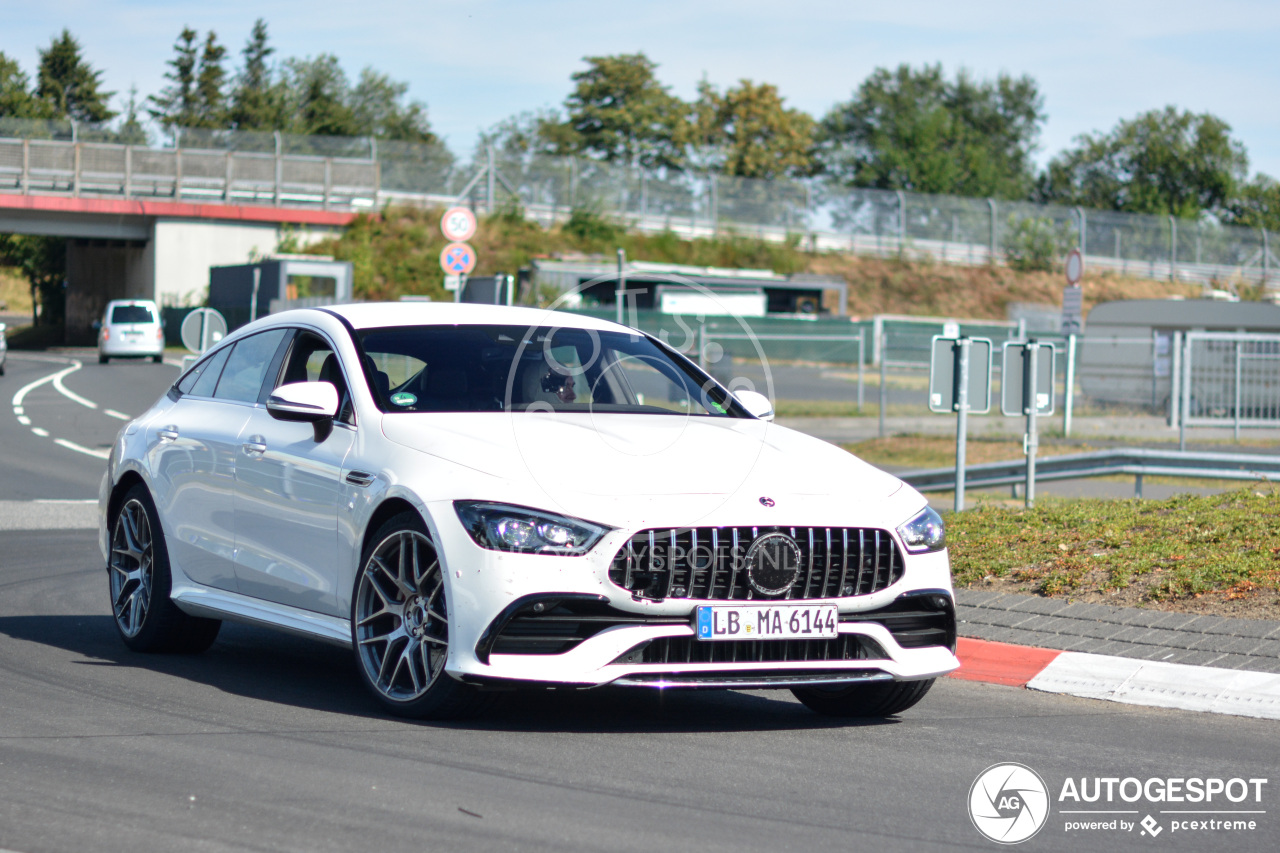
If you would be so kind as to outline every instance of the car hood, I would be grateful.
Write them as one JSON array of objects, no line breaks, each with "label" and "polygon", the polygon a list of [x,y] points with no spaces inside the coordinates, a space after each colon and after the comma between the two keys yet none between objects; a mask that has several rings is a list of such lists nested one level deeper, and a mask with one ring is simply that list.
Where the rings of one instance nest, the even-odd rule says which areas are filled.
[{"label": "car hood", "polygon": [[902,488],[902,482],[824,441],[760,420],[680,416],[567,413],[404,414],[383,416],[383,433],[393,442],[503,480],[512,496],[485,494],[476,498],[548,502],[568,513],[603,520],[640,517],[651,522],[663,516],[702,520],[729,504],[748,504],[759,510],[762,498],[810,504],[830,503],[875,505]]}]

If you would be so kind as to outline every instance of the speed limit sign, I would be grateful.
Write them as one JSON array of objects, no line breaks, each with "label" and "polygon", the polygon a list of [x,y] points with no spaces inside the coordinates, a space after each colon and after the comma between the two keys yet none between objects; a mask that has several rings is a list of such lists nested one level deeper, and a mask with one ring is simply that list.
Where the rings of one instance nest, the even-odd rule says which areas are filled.
[{"label": "speed limit sign", "polygon": [[477,227],[476,219],[472,211],[464,207],[454,207],[445,211],[441,221],[441,229],[444,236],[450,242],[466,242],[476,233]]}]

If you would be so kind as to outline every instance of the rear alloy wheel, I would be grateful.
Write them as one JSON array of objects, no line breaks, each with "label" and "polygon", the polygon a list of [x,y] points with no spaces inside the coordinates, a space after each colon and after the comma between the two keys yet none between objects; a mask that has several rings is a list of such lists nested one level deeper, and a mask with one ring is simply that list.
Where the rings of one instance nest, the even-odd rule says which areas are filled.
[{"label": "rear alloy wheel", "polygon": [[885,717],[905,711],[920,701],[934,683],[933,679],[916,681],[858,684],[842,688],[798,688],[791,690],[797,699],[813,711],[823,715],[841,717]]},{"label": "rear alloy wheel", "polygon": [[124,643],[134,651],[198,653],[207,649],[215,640],[221,625],[219,620],[193,617],[181,611],[170,599],[172,582],[165,543],[150,496],[145,487],[139,484],[128,491],[114,519],[108,563],[109,585],[114,621]]},{"label": "rear alloy wheel", "polygon": [[425,719],[448,719],[472,715],[482,708],[484,697],[474,688],[453,679],[444,670],[449,648],[449,617],[445,579],[437,553],[420,518],[414,513],[403,513],[385,523],[372,538],[373,546],[366,551],[357,580],[353,604],[353,642],[361,676],[384,707],[395,715]]}]

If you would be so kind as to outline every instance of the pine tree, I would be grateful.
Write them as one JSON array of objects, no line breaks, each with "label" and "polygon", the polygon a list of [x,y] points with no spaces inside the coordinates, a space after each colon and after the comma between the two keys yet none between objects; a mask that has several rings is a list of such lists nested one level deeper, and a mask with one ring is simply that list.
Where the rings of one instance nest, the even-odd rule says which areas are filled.
[{"label": "pine tree", "polygon": [[31,93],[29,77],[22,70],[18,63],[0,52],[0,118],[41,118],[47,115],[47,107]]},{"label": "pine tree", "polygon": [[106,106],[114,93],[100,91],[102,72],[94,70],[83,58],[80,44],[65,28],[59,37],[54,38],[47,49],[40,51],[36,95],[46,105],[49,112],[58,117],[66,117],[83,122],[106,122],[116,114]]},{"label": "pine tree", "polygon": [[275,52],[268,42],[267,23],[262,19],[258,19],[242,52],[245,64],[236,79],[229,106],[228,121],[232,127],[243,130],[276,130],[282,128],[281,93],[268,62],[269,57]]},{"label": "pine tree", "polygon": [[153,106],[148,108],[149,115],[166,128],[191,126],[197,115],[196,71],[197,61],[197,31],[185,26],[174,45],[175,56],[167,62],[171,70],[165,73],[165,78],[171,81],[158,95],[152,95],[148,99]]},{"label": "pine tree", "polygon": [[226,48],[217,43],[216,32],[209,30],[200,59],[198,74],[196,80],[195,115],[191,126],[206,128],[221,128],[226,126],[227,116],[225,97],[226,74],[223,63],[226,53]]}]

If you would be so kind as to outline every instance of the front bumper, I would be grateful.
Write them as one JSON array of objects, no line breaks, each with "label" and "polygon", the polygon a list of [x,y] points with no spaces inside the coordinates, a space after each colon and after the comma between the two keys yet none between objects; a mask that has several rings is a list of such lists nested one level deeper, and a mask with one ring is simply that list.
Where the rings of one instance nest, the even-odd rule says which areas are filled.
[{"label": "front bumper", "polygon": [[[626,531],[614,531],[589,554],[578,558],[501,553],[478,548],[455,519],[451,508],[434,514],[443,564],[448,574],[451,616],[448,673],[467,682],[492,685],[560,685],[590,687],[612,684],[657,687],[780,687],[882,680],[908,681],[938,677],[956,669],[954,608],[947,552],[907,556],[903,576],[886,589],[868,595],[805,600],[805,604],[836,604],[839,614],[838,637],[833,640],[744,641],[729,643],[698,642],[692,619],[697,605],[723,602],[684,599],[640,600],[608,580],[609,563],[626,540]],[[932,614],[922,623],[920,613]]]}]

